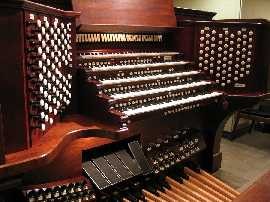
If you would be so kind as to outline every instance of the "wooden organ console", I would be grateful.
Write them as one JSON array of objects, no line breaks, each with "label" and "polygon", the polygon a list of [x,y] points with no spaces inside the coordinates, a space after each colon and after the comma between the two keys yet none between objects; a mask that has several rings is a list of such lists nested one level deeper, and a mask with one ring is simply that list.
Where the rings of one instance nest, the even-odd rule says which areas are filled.
[{"label": "wooden organ console", "polygon": [[[46,0],[31,2],[26,0],[8,1],[0,3],[2,13],[0,23],[7,29],[2,32],[0,42],[4,50],[0,60],[7,68],[1,68],[0,80],[2,92],[0,100],[0,141],[3,160],[0,165],[0,183],[1,199],[5,201],[198,201],[233,201],[240,194],[205,171],[213,172],[220,168],[222,155],[219,149],[221,135],[219,131],[229,113],[247,100],[246,105],[254,104],[267,93],[268,58],[263,53],[267,46],[259,40],[261,36],[266,36],[267,22],[208,22],[184,21],[176,22],[172,1],[142,0],[120,2],[116,0],[96,1],[87,1],[49,2],[57,9],[46,5]],[[261,82],[253,81],[263,74]]]}]

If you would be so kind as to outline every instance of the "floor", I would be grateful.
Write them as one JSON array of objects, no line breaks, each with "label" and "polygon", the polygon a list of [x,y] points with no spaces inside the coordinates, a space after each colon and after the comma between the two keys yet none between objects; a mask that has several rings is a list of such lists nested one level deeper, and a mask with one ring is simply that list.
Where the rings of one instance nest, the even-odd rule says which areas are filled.
[{"label": "floor", "polygon": [[266,133],[262,133],[254,130],[251,134],[246,134],[232,141],[226,139],[222,139],[221,149],[223,156],[222,168],[217,172],[214,175],[219,178],[223,181],[240,191],[244,190],[261,176],[268,170],[270,170],[270,134]]}]

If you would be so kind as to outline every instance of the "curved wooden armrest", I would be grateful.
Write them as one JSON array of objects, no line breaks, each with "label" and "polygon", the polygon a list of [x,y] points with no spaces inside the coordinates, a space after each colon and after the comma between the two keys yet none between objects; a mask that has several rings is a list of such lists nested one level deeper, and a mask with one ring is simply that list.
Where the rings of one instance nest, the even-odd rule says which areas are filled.
[{"label": "curved wooden armrest", "polygon": [[120,133],[126,131],[117,131],[117,129],[112,127],[91,121],[82,116],[77,115],[70,117],[62,122],[57,123],[35,144],[31,148],[19,152],[13,153],[6,155],[6,160],[5,164],[0,165],[0,179],[20,174],[37,168],[43,166],[52,162],[55,158],[63,149],[66,145],[75,140],[81,138],[96,137],[100,137],[107,138],[110,140],[118,138]]}]

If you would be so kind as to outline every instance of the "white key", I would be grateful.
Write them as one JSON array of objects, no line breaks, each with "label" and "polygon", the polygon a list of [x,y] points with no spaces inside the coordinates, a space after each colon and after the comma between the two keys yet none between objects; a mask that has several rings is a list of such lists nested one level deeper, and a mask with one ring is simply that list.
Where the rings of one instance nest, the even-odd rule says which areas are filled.
[{"label": "white key", "polygon": [[[178,62],[172,62],[156,63],[146,64],[128,65],[118,65],[114,66],[98,67],[93,67],[91,70],[95,72],[108,71],[123,70],[128,69],[145,68],[157,67],[166,66],[172,66],[188,64],[188,62],[182,61]],[[199,57],[199,60],[203,60],[203,57]]]},{"label": "white key", "polygon": [[158,52],[154,53],[132,53],[114,54],[95,55],[83,55],[79,57],[82,59],[108,59],[112,58],[135,57],[147,57],[164,56],[172,56],[177,55],[180,53],[178,52]]},{"label": "white key", "polygon": [[133,116],[138,114],[150,112],[158,110],[162,110],[171,107],[175,107],[180,105],[187,104],[212,98],[221,96],[224,93],[217,92],[213,92],[211,93],[202,95],[198,95],[193,97],[189,97],[184,99],[172,101],[171,102],[159,104],[148,106],[135,109],[130,109],[126,111],[123,111],[123,113],[127,116]]}]

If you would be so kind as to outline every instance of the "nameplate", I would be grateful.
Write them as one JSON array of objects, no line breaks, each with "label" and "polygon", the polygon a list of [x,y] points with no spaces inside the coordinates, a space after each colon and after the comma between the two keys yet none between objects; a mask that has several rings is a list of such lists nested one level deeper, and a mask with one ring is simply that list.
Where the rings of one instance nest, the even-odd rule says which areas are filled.
[{"label": "nameplate", "polygon": [[99,43],[118,42],[162,42],[163,38],[163,35],[151,34],[120,34],[102,33],[90,33],[86,34],[76,34],[76,42],[79,43]]}]

